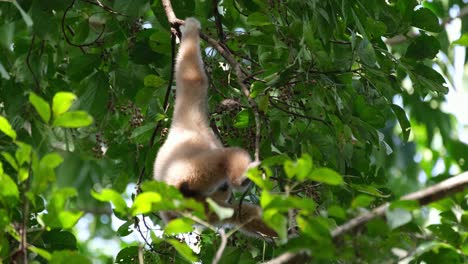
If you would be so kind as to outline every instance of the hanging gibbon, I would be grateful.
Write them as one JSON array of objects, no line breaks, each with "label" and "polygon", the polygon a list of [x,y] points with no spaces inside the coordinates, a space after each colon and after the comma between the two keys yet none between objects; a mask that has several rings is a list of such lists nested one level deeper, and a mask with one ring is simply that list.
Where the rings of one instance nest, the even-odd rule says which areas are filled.
[{"label": "hanging gibbon", "polygon": [[[238,204],[232,204],[228,202],[231,194],[231,189],[244,189],[249,183],[245,175],[252,162],[251,158],[248,152],[241,148],[233,147],[224,147],[210,128],[207,113],[207,99],[208,79],[205,73],[200,48],[200,39],[199,34],[200,24],[195,18],[186,18],[184,26],[181,26],[182,37],[175,65],[176,95],[172,122],[165,142],[159,150],[154,165],[154,178],[174,186],[179,189],[184,196],[194,198],[204,203],[208,196],[221,206],[234,209],[234,215],[230,218],[220,221],[213,212],[208,215],[209,222],[218,225],[238,226],[245,233],[256,236],[276,237],[276,233],[261,221],[261,210],[258,206],[247,203],[243,203],[239,214]],[[161,217],[166,222],[176,217],[176,213],[168,212],[162,212]]]}]

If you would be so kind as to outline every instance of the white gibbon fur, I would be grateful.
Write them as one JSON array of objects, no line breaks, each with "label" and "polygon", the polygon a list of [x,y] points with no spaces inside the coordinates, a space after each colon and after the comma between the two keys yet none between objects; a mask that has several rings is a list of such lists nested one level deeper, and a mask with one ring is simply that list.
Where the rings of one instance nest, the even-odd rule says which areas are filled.
[{"label": "white gibbon fur", "polygon": [[[173,117],[170,129],[165,142],[159,150],[154,165],[154,178],[174,186],[179,189],[184,196],[194,198],[204,203],[207,208],[205,200],[208,196],[221,206],[234,209],[234,215],[230,218],[220,221],[214,213],[208,213],[208,219],[211,224],[238,226],[241,230],[250,235],[276,237],[276,233],[261,221],[261,208],[249,203],[243,203],[239,215],[238,204],[228,203],[231,193],[231,188],[241,189],[249,183],[245,175],[252,162],[251,158],[247,151],[236,147],[224,147],[210,128],[207,113],[207,99],[208,79],[205,73],[200,48],[200,39],[199,34],[200,24],[195,18],[186,18],[184,26],[181,27],[182,37],[175,65],[176,95]],[[165,222],[177,217],[173,212],[162,212],[161,216]]]}]

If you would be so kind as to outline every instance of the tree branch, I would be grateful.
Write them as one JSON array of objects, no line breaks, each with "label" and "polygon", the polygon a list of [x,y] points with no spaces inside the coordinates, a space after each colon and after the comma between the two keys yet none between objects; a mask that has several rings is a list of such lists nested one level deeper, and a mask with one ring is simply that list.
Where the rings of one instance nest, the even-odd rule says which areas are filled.
[{"label": "tree branch", "polygon": [[31,41],[31,43],[29,47],[26,59],[26,62],[28,69],[30,72],[36,85],[36,92],[39,93],[40,89],[40,83],[33,70],[30,63],[30,58],[32,50],[34,45],[35,37],[37,35],[33,34]]},{"label": "tree branch", "polygon": [[[441,199],[461,191],[468,187],[468,171],[450,178],[439,183],[421,190],[403,196],[400,200],[410,200],[417,201],[422,206]],[[332,238],[336,239],[359,226],[363,225],[373,219],[382,216],[390,206],[390,203],[386,203],[368,212],[364,213],[335,228],[331,233]],[[293,253],[287,252],[265,263],[271,264],[288,263],[296,263],[294,257],[299,254],[303,255],[305,253]]]},{"label": "tree branch", "polygon": [[226,247],[227,243],[228,236],[225,233],[224,229],[220,228],[218,232],[220,234],[221,242],[221,243],[216,253],[215,257],[212,262],[212,264],[218,264],[221,259],[223,253]]}]

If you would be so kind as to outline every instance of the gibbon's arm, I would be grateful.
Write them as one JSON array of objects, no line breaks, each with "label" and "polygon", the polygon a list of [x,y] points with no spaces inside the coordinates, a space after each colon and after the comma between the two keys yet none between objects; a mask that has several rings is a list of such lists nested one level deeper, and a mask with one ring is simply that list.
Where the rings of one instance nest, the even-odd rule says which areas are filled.
[{"label": "gibbon's arm", "polygon": [[208,127],[206,104],[208,80],[204,70],[200,47],[200,39],[199,34],[200,24],[195,18],[186,18],[185,25],[181,27],[182,38],[176,61],[175,71],[176,85],[176,99],[173,117],[173,126],[181,125],[185,128],[197,129],[201,125]]}]

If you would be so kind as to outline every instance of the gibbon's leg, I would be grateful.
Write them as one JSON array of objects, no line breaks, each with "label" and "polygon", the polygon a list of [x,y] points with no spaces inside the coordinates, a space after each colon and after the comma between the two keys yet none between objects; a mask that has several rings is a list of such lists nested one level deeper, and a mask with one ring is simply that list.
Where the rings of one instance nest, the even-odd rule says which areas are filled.
[{"label": "gibbon's leg", "polygon": [[240,148],[220,148],[218,149],[207,150],[196,154],[184,163],[189,164],[192,171],[187,173],[187,177],[175,184],[181,191],[183,193],[189,196],[202,195],[209,195],[215,191],[227,181],[229,185],[235,188],[241,188],[248,184],[249,182],[245,176],[246,171],[251,163],[250,155],[244,150]]},{"label": "gibbon's leg", "polygon": [[211,223],[217,224],[222,223],[239,227],[241,231],[249,235],[261,237],[268,237],[273,238],[278,236],[276,232],[264,223],[261,218],[261,208],[253,204],[249,203],[242,203],[241,210],[239,214],[239,203],[231,204],[221,201],[215,201],[221,206],[231,208],[234,210],[234,214],[231,218],[225,219],[220,222],[216,215],[217,214],[212,213],[208,216]]},{"label": "gibbon's leg", "polygon": [[195,18],[186,18],[185,25],[181,27],[182,37],[176,61],[175,71],[176,85],[176,99],[173,117],[173,125],[189,129],[197,129],[201,126],[208,127],[206,104],[208,80],[204,70],[200,47],[200,39],[199,34],[200,24]]}]

